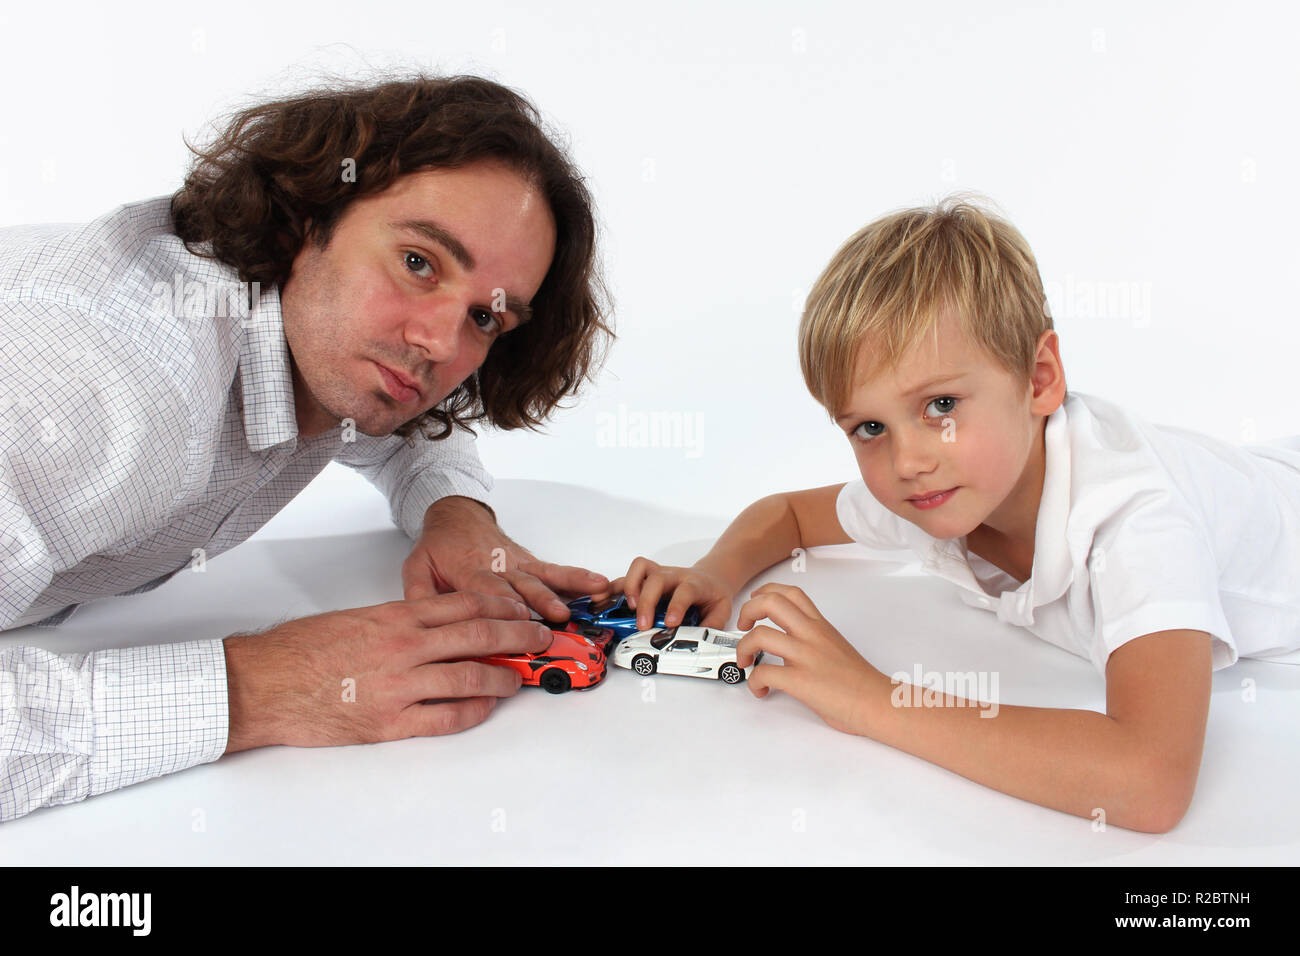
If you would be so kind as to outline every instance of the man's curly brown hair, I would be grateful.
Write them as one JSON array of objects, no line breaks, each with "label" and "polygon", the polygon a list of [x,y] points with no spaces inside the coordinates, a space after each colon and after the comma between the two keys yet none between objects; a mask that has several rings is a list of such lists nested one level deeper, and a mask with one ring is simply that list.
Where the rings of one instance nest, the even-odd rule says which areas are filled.
[{"label": "man's curly brown hair", "polygon": [[[209,146],[189,148],[197,156],[182,188],[173,195],[170,208],[176,232],[190,251],[237,268],[241,281],[281,286],[289,278],[292,262],[308,238],[324,249],[348,204],[388,188],[401,177],[421,170],[464,166],[481,159],[504,161],[547,198],[557,229],[555,253],[545,279],[531,302],[533,318],[494,342],[483,364],[439,405],[394,431],[407,439],[418,429],[428,440],[448,437],[454,428],[484,419],[499,429],[535,428],[594,374],[613,335],[609,296],[599,273],[592,199],[578,170],[544,130],[537,110],[525,97],[490,80],[472,76],[432,77],[419,72],[411,78],[312,90],[287,99],[259,104],[235,113]],[[348,158],[355,162],[355,177],[340,175]],[[426,423],[441,428],[436,435],[423,430]]]}]

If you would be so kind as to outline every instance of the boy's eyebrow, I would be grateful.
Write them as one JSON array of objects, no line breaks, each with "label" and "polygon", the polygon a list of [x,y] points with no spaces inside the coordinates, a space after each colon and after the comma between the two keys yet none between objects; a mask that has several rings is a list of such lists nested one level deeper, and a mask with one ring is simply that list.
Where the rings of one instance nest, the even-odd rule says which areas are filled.
[{"label": "boy's eyebrow", "polygon": [[[388,222],[391,229],[415,232],[440,245],[467,271],[473,271],[476,264],[472,255],[461,241],[447,229],[434,221],[425,219],[412,219]],[[532,309],[531,305],[506,292],[505,299],[506,310],[514,313],[521,324],[532,319]]]},{"label": "boy's eyebrow", "polygon": [[[964,377],[966,373],[959,372],[935,378],[919,384],[903,392],[903,397],[907,398],[935,387],[957,381]],[[834,419],[838,423],[848,420],[863,417],[857,413],[850,411]]]}]

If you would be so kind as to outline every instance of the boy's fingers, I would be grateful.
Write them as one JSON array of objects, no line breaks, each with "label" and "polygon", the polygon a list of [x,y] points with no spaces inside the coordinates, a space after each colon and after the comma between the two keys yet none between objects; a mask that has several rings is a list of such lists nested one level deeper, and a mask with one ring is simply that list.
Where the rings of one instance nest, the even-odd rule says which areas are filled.
[{"label": "boy's fingers", "polygon": [[730,615],[730,602],[720,601],[710,606],[701,620],[701,626],[722,629]]},{"label": "boy's fingers", "polygon": [[786,596],[782,594],[769,593],[752,598],[742,606],[737,624],[739,629],[748,630],[758,620],[768,619],[787,632],[803,633],[812,625],[821,622],[820,616],[812,618]]},{"label": "boy's fingers", "polygon": [[638,629],[643,631],[654,627],[657,607],[660,600],[668,583],[667,577],[660,569],[647,578],[639,596],[637,606],[637,615]]},{"label": "boy's fingers", "polygon": [[753,595],[772,594],[782,595],[813,620],[821,621],[825,620],[812,601],[801,588],[775,582],[770,582],[752,592]]},{"label": "boy's fingers", "polygon": [[758,652],[776,656],[786,660],[796,656],[797,639],[785,632],[766,626],[757,626],[751,630],[739,642],[736,649],[736,663],[743,668],[752,665]]},{"label": "boy's fingers", "polygon": [[624,588],[623,593],[627,596],[629,605],[635,609],[644,579],[654,567],[653,563],[643,557],[639,556],[632,561],[624,578]]},{"label": "boy's fingers", "polygon": [[784,667],[775,664],[763,663],[756,666],[747,679],[748,688],[755,697],[760,698],[767,696],[769,690],[773,688],[783,675]]},{"label": "boy's fingers", "polygon": [[675,589],[665,615],[665,626],[670,627],[680,624],[686,612],[695,601],[697,589],[689,582],[685,582]]}]

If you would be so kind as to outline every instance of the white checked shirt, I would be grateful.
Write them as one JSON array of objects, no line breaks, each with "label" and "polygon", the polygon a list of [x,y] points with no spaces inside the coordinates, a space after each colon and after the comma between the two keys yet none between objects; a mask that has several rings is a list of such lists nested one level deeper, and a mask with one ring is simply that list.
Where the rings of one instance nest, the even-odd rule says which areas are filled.
[{"label": "white checked shirt", "polygon": [[965,539],[937,539],[876,501],[861,479],[846,484],[837,498],[837,517],[846,534],[870,548],[913,550],[926,571],[955,583],[963,603],[991,613],[1091,662],[1103,676],[1110,653],[1129,640],[1165,629],[1193,629],[1211,634],[1214,670],[1229,666],[1241,656],[1300,663],[1300,453],[1300,436],[1265,444],[1238,446],[1187,430],[1154,425],[1099,397],[1073,392],[1046,421],[1044,482],[1037,517],[1031,578],[1021,582],[966,548]]},{"label": "white checked shirt", "polygon": [[[190,564],[196,547],[212,558],[249,538],[334,459],[355,468],[387,495],[395,523],[414,540],[430,503],[449,494],[485,500],[492,483],[463,430],[440,442],[363,435],[346,442],[342,428],[299,441],[290,368],[277,288],[262,289],[251,311],[233,268],[190,254],[171,230],[168,196],[125,205],[88,224],[0,228],[0,628],[57,625],[88,599],[150,591]],[[61,656],[28,646],[0,651],[0,822],[44,806],[74,801],[218,758],[225,750],[229,726],[225,657],[220,639]]]}]

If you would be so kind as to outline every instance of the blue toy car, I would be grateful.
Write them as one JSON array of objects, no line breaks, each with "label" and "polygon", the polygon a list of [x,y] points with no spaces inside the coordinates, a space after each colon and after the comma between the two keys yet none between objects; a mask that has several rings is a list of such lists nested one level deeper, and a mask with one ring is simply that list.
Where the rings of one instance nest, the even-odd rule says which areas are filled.
[{"label": "blue toy car", "polygon": [[[568,602],[572,620],[588,623],[613,630],[618,641],[637,633],[636,611],[628,606],[625,594],[609,597],[598,605],[592,605],[590,597],[582,597]],[[670,597],[664,597],[656,608],[653,627],[665,627],[664,617],[670,601]],[[687,609],[680,624],[694,626],[699,624],[700,614],[697,607],[692,606]]]}]

